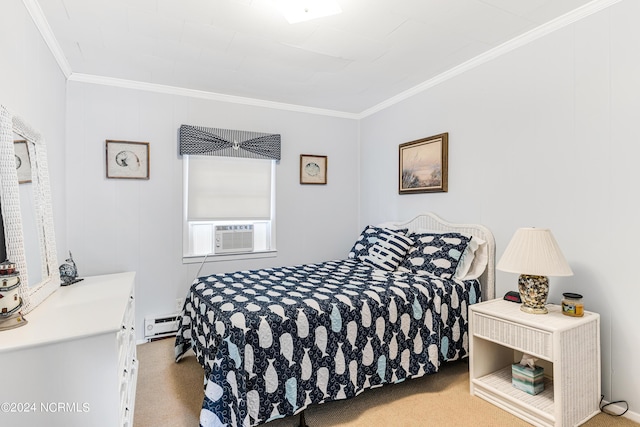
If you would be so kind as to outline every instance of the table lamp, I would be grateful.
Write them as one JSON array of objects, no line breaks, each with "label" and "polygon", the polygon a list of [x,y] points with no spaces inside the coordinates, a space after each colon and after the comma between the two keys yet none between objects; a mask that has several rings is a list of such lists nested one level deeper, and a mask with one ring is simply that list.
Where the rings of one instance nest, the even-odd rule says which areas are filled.
[{"label": "table lamp", "polygon": [[522,304],[521,310],[528,313],[537,314],[549,313],[545,306],[547,300],[549,288],[547,276],[571,276],[573,273],[550,230],[543,228],[520,228],[515,233],[497,265],[498,270],[514,273],[519,273],[518,288]]}]

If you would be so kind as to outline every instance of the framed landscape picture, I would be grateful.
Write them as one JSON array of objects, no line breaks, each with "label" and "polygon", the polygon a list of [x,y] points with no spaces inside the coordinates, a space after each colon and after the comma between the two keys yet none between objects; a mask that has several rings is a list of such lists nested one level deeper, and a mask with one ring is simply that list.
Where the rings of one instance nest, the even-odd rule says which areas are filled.
[{"label": "framed landscape picture", "polygon": [[149,179],[149,142],[134,142],[126,141],[106,140],[106,174],[107,178],[133,179]]},{"label": "framed landscape picture", "polygon": [[448,133],[441,134],[405,143],[399,145],[399,194],[438,192],[448,192]]},{"label": "framed landscape picture", "polygon": [[300,184],[327,184],[327,156],[302,154],[300,157]]}]

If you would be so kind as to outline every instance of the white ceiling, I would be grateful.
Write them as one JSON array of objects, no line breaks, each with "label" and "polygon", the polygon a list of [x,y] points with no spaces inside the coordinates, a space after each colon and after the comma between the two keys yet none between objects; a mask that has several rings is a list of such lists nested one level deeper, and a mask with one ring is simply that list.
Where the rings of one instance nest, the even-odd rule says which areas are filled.
[{"label": "white ceiling", "polygon": [[591,0],[339,0],[342,14],[296,24],[288,24],[269,0],[23,0],[39,5],[72,75],[114,78],[314,108],[357,114],[373,108],[509,41],[544,25],[591,2]]}]

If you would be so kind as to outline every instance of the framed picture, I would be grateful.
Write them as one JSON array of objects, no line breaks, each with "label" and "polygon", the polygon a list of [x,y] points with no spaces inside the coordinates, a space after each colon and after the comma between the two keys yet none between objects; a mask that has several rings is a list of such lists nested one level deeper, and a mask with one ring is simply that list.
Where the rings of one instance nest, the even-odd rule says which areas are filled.
[{"label": "framed picture", "polygon": [[26,140],[14,140],[14,146],[16,165],[18,180],[20,184],[24,183],[28,183],[32,182],[32,172],[30,159]]},{"label": "framed picture", "polygon": [[399,145],[399,194],[437,192],[448,192],[448,133],[441,134],[405,143]]},{"label": "framed picture", "polygon": [[127,179],[149,179],[149,143],[145,142],[134,142],[126,141],[106,140],[106,174],[107,178]]},{"label": "framed picture", "polygon": [[327,156],[300,154],[300,184],[327,184]]}]

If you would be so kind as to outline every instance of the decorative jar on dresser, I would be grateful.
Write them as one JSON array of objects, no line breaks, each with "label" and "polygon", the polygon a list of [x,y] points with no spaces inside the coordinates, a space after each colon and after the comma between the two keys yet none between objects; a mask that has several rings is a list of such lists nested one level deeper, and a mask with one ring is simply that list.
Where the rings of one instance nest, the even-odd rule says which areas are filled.
[{"label": "decorative jar on dresser", "polygon": [[[520,305],[512,302],[496,299],[469,306],[470,318],[470,393],[488,401],[536,426],[572,426],[581,424],[598,413],[601,388],[600,317],[597,313],[585,311],[583,317],[572,317],[564,315],[559,305],[547,304],[548,314],[529,314],[520,310]],[[512,364],[521,360],[523,353],[537,358],[536,364],[544,368],[544,391],[534,396],[512,386]]]},{"label": "decorative jar on dresser", "polygon": [[3,368],[0,383],[0,425],[15,427],[47,426],[52,427],[97,427],[132,426],[137,375],[137,368],[134,305],[134,292],[135,272],[88,277],[82,282],[59,289],[28,314],[28,324],[23,327],[0,332],[0,364]]}]

